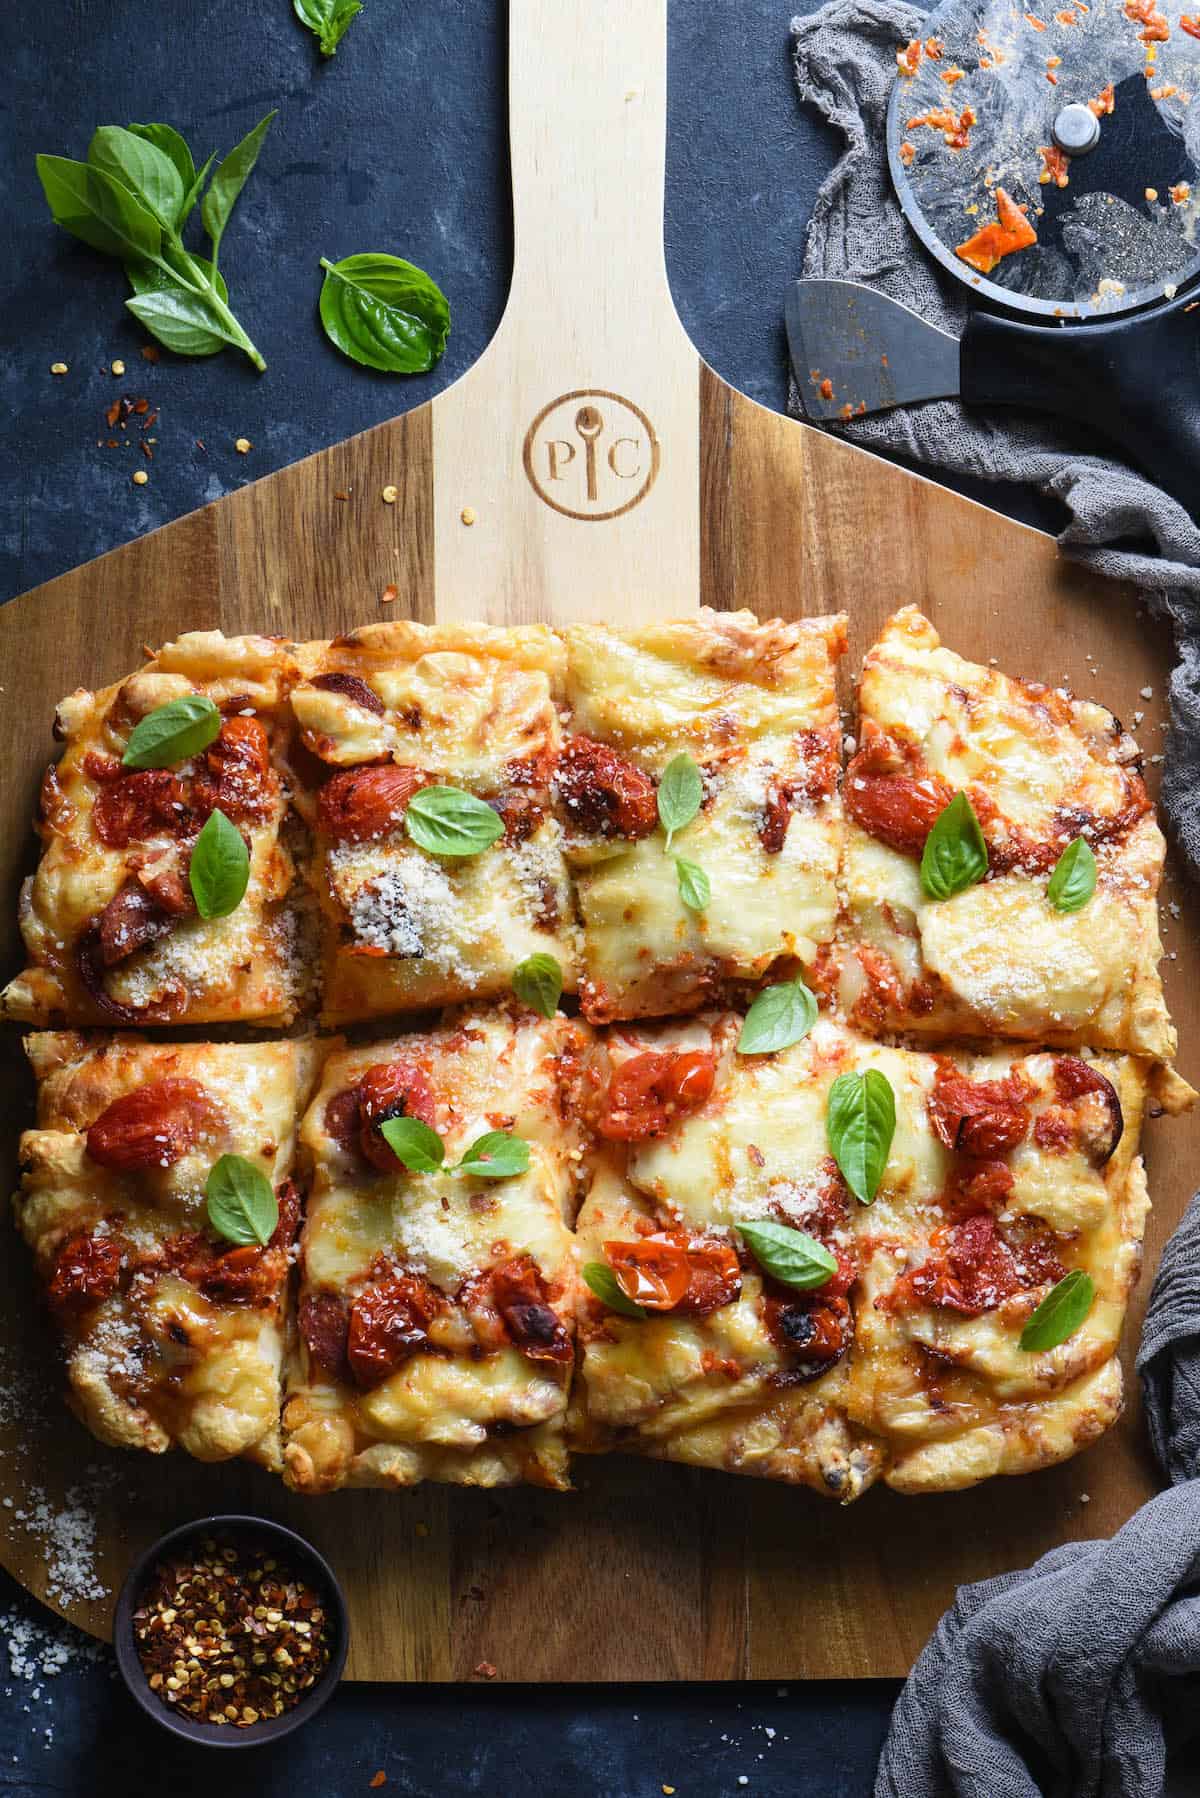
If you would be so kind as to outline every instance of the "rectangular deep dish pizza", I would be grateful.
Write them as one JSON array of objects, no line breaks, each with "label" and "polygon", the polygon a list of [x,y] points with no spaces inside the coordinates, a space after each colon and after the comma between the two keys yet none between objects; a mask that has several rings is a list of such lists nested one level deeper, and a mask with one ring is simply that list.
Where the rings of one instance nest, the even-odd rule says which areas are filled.
[{"label": "rectangular deep dish pizza", "polygon": [[1157,894],[1165,851],[1132,740],[1101,706],[961,659],[911,606],[894,615],[866,657],[847,740],[834,684],[847,621],[701,613],[639,628],[377,625],[319,644],[193,632],[106,691],[65,699],[56,724],[65,749],[41,785],[41,861],[20,900],[27,964],[2,993],[4,1016],[37,1027],[25,1044],[39,1087],[37,1126],[23,1135],[16,1215],[64,1342],[70,1405],[106,1443],[259,1461],[306,1494],[355,1485],[570,1483],[570,1454],[629,1453],[788,1481],[849,1502],[877,1482],[917,1494],[1054,1464],[1100,1436],[1121,1411],[1120,1333],[1150,1204],[1138,1140],[1144,1116],[1188,1106],[1158,972]]}]

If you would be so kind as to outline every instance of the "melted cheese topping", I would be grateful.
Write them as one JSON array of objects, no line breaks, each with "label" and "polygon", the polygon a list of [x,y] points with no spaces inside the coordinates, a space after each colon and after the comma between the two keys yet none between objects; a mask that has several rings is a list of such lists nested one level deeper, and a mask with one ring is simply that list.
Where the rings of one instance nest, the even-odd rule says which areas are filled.
[{"label": "melted cheese topping", "polygon": [[837,794],[796,804],[778,852],[768,853],[760,836],[772,788],[787,782],[799,789],[814,772],[806,758],[837,725],[832,659],[844,648],[844,619],[759,624],[749,615],[702,613],[697,620],[654,626],[621,637],[601,625],[568,628],[568,692],[575,729],[618,748],[656,776],[681,751],[705,765],[706,789],[704,809],[675,839],[672,851],[698,863],[709,877],[711,897],[702,914],[683,907],[675,865],[661,832],[632,844],[576,838],[570,842],[584,927],[587,1013],[598,1021],[690,1009],[721,980],[763,978],[776,963],[796,959],[810,965],[836,922],[842,815]]},{"label": "melted cheese topping", "polygon": [[[323,1053],[313,1039],[245,1045],[150,1044],[129,1035],[93,1042],[77,1033],[41,1033],[28,1038],[28,1052],[39,1083],[38,1126],[21,1137],[22,1185],[16,1201],[17,1222],[47,1279],[59,1245],[74,1232],[116,1233],[140,1259],[172,1237],[206,1228],[204,1182],[217,1155],[233,1152],[253,1162],[276,1187],[292,1168],[297,1117]],[[205,1461],[240,1455],[278,1467],[284,1289],[264,1308],[211,1301],[174,1273],[149,1269],[138,1274],[130,1288],[93,1309],[72,1342],[68,1369],[73,1401],[92,1431],[107,1443],[162,1451],[177,1444]],[[86,1151],[86,1129],[113,1101],[159,1079],[181,1077],[199,1081],[219,1109],[219,1119],[173,1166],[122,1174],[92,1162]]]},{"label": "melted cheese topping", "polygon": [[[551,1303],[573,1334],[576,1274],[575,1247],[569,1228],[579,1154],[577,1129],[562,1120],[558,1091],[561,1057],[579,1053],[585,1033],[563,1016],[547,1021],[492,1012],[466,1014],[457,1027],[334,1055],[304,1122],[302,1136],[315,1168],[303,1237],[303,1292],[329,1289],[352,1299],[381,1255],[403,1270],[422,1274],[452,1301],[467,1280],[517,1256],[531,1255],[546,1283]],[[476,1449],[499,1478],[530,1476],[522,1456],[497,1458],[488,1434],[498,1425],[525,1431],[542,1424],[549,1432],[534,1455],[545,1483],[561,1483],[567,1376],[561,1368],[506,1347],[479,1352],[466,1315],[456,1307],[431,1328],[440,1353],[413,1356],[370,1392],[340,1385],[309,1364],[302,1346],[289,1381],[286,1461],[290,1482],[305,1490],[344,1484],[407,1483],[433,1472],[474,1483]],[[424,1175],[378,1172],[327,1134],[324,1119],[329,1100],[354,1085],[368,1066],[400,1057],[425,1070],[437,1098],[437,1125],[451,1167],[475,1139],[494,1128],[510,1129],[531,1144],[530,1167],[524,1174],[491,1182],[451,1172]],[[436,1458],[370,1458],[371,1447],[380,1444],[469,1451],[449,1475]]]},{"label": "melted cheese topping", "polygon": [[[399,621],[364,628],[332,643],[303,645],[298,652],[306,679],[292,692],[291,705],[306,746],[328,762],[342,767],[387,756],[488,793],[504,785],[507,764],[556,749],[562,737],[556,704],[562,688],[564,657],[560,641],[542,625],[505,629],[484,626],[434,627]],[[343,693],[309,684],[323,675],[349,675],[365,683],[383,708],[382,715]]]}]

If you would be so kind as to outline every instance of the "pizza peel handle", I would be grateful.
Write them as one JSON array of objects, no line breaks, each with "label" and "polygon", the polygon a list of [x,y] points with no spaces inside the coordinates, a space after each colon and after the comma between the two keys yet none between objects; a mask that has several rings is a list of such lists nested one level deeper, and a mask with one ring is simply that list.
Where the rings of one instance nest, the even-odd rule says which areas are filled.
[{"label": "pizza peel handle", "polygon": [[1050,411],[1095,433],[1098,452],[1110,444],[1200,520],[1200,311],[1188,295],[1154,313],[1109,324],[1088,324],[1057,330],[1027,325],[981,311],[972,314],[962,340],[960,371],[962,399],[971,405],[1012,405]]},{"label": "pizza peel handle", "polygon": [[620,621],[691,610],[699,599],[699,358],[675,314],[666,278],[662,228],[666,117],[666,0],[512,0],[509,13],[509,109],[514,221],[514,271],[508,304],[496,336],[479,362],[433,405],[437,614],[442,620],[612,618],[615,594],[627,611]]}]

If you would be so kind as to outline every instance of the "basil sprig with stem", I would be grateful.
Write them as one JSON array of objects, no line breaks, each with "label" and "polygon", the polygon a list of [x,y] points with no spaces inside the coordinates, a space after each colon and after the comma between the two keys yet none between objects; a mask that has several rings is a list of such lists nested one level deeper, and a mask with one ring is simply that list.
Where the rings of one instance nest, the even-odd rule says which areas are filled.
[{"label": "basil sprig with stem", "polygon": [[248,849],[240,831],[218,807],[212,812],[196,838],[189,864],[189,882],[199,915],[205,920],[227,916],[241,903],[249,884],[250,861]]},{"label": "basil sprig with stem", "polygon": [[459,858],[471,857],[482,852],[503,834],[503,823],[495,810],[469,791],[446,785],[433,785],[417,790],[409,800],[405,812],[405,824],[408,835],[420,847],[437,855]]},{"label": "basil sprig with stem", "polygon": [[131,733],[122,760],[125,768],[140,769],[169,767],[199,753],[215,740],[221,730],[221,714],[212,700],[205,694],[186,694],[155,709],[139,721]]},{"label": "basil sprig with stem", "polygon": [[1047,886],[1047,900],[1059,913],[1068,914],[1080,910],[1092,896],[1096,887],[1097,869],[1094,853],[1083,836],[1074,839],[1063,852],[1055,866]]},{"label": "basil sprig with stem", "polygon": [[927,837],[920,864],[920,876],[923,889],[930,898],[944,900],[982,881],[988,869],[987,848],[978,819],[965,792],[959,792],[941,812]]},{"label": "basil sprig with stem", "polygon": [[1076,1269],[1066,1274],[1041,1301],[1024,1326],[1020,1339],[1020,1348],[1027,1352],[1041,1352],[1052,1349],[1069,1339],[1084,1323],[1094,1301],[1095,1287],[1091,1276],[1082,1270]]},{"label": "basil sprig with stem", "polygon": [[351,255],[337,262],[320,258],[325,275],[320,298],[320,317],[327,337],[345,355],[364,366],[386,373],[421,373],[432,369],[443,356],[450,329],[450,308],[444,293],[426,272],[402,258],[381,252]]},{"label": "basil sprig with stem", "polygon": [[643,1321],[648,1314],[645,1308],[627,1296],[620,1286],[613,1270],[606,1262],[592,1261],[582,1266],[582,1276],[589,1289],[610,1309],[622,1315]]},{"label": "basil sprig with stem", "polygon": [[[175,128],[160,123],[99,127],[92,137],[86,162],[42,154],[36,158],[38,174],[55,223],[92,247],[121,261],[134,292],[126,306],[161,344],[189,357],[211,354],[228,345],[242,350],[258,370],[266,367],[265,361],[230,309],[227,288],[217,266],[222,237],[237,200],[255,164],[273,113],[267,115],[214,169],[212,155],[197,174],[190,149]],[[202,192],[201,216],[210,240],[210,259],[187,250],[181,234]]]},{"label": "basil sprig with stem", "polygon": [[670,850],[675,835],[686,827],[697,815],[703,800],[703,778],[699,767],[692,757],[685,752],[680,752],[667,764],[660,779],[657,790],[657,808],[660,821],[666,833],[666,849]]},{"label": "basil sprig with stem", "polygon": [[831,1085],[827,1105],[826,1123],[829,1148],[849,1188],[862,1204],[870,1205],[875,1199],[892,1144],[896,1119],[895,1094],[886,1076],[879,1070],[871,1067],[863,1072],[849,1071],[838,1076]]},{"label": "basil sprig with stem", "polygon": [[321,54],[327,58],[334,55],[342,38],[349,26],[362,10],[361,0],[293,0],[294,10],[300,21],[317,37]]},{"label": "basil sprig with stem", "polygon": [[837,1258],[821,1243],[804,1232],[775,1221],[738,1222],[736,1226],[756,1259],[766,1272],[782,1283],[799,1290],[811,1290],[826,1284],[837,1271]]},{"label": "basil sprig with stem", "polygon": [[528,957],[513,969],[512,984],[515,995],[522,1003],[545,1018],[552,1018],[557,1011],[564,985],[562,968],[557,959],[548,953],[538,952]]},{"label": "basil sprig with stem", "polygon": [[803,1038],[817,1021],[818,1009],[816,998],[801,979],[767,986],[758,994],[746,1015],[736,1046],[740,1054],[769,1054],[785,1049]]},{"label": "basil sprig with stem", "polygon": [[385,1141],[408,1171],[416,1173],[462,1172],[477,1178],[502,1179],[526,1172],[531,1161],[528,1141],[509,1132],[495,1130],[484,1133],[470,1145],[459,1163],[446,1168],[444,1143],[438,1133],[417,1117],[402,1116],[384,1120],[379,1127]]},{"label": "basil sprig with stem", "polygon": [[256,1164],[237,1154],[224,1154],[212,1166],[206,1180],[206,1210],[210,1224],[218,1235],[236,1246],[267,1245],[277,1226],[279,1217],[277,1197],[268,1179]]}]

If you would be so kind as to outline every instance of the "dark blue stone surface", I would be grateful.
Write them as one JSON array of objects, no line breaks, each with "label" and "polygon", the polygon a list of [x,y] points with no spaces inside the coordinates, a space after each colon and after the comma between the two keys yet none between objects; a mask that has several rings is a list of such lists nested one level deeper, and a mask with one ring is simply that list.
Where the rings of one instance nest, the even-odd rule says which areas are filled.
[{"label": "dark blue stone surface", "polygon": [[[369,0],[336,58],[323,65],[284,0],[43,0],[1,9],[6,254],[0,261],[0,597],[26,589],[258,476],[421,402],[466,370],[487,344],[502,311],[512,254],[504,109],[504,10],[497,0]],[[0,1646],[0,1793],[177,1795],[199,1792],[338,1795],[365,1792],[378,1768],[388,1773],[385,1794],[514,1793],[652,1798],[671,1784],[681,1797],[866,1798],[895,1684],[627,1688],[345,1688],[319,1722],[290,1744],[213,1763],[153,1732],[111,1678],[106,1659],[44,1679],[5,1678]],[[805,217],[836,146],[794,101],[787,58],[788,0],[672,0],[666,241],[671,278],[681,317],[704,356],[731,382],[769,407],[785,402],[782,290],[797,269]],[[221,254],[236,310],[270,363],[262,378],[232,352],[207,361],[143,362],[120,271],[50,226],[33,167],[36,150],[82,157],[96,123],[162,119],[181,127],[198,153],[227,149],[269,108],[280,111]],[[334,353],[317,326],[318,257],[385,248],[428,267],[451,297],[454,324],[448,354],[434,375],[403,381],[369,375]],[[133,487],[138,447],[107,450],[104,410],[120,393],[146,397],[160,411],[148,486]],[[0,1575],[0,1606],[12,1616],[46,1617]],[[597,1627],[603,1627],[603,1569],[596,1570]],[[1004,494],[1004,504],[1036,517],[1031,501]],[[239,435],[255,445],[246,458],[233,450]],[[70,364],[67,378],[49,376],[54,360]],[[123,358],[122,380],[101,370]]]}]

